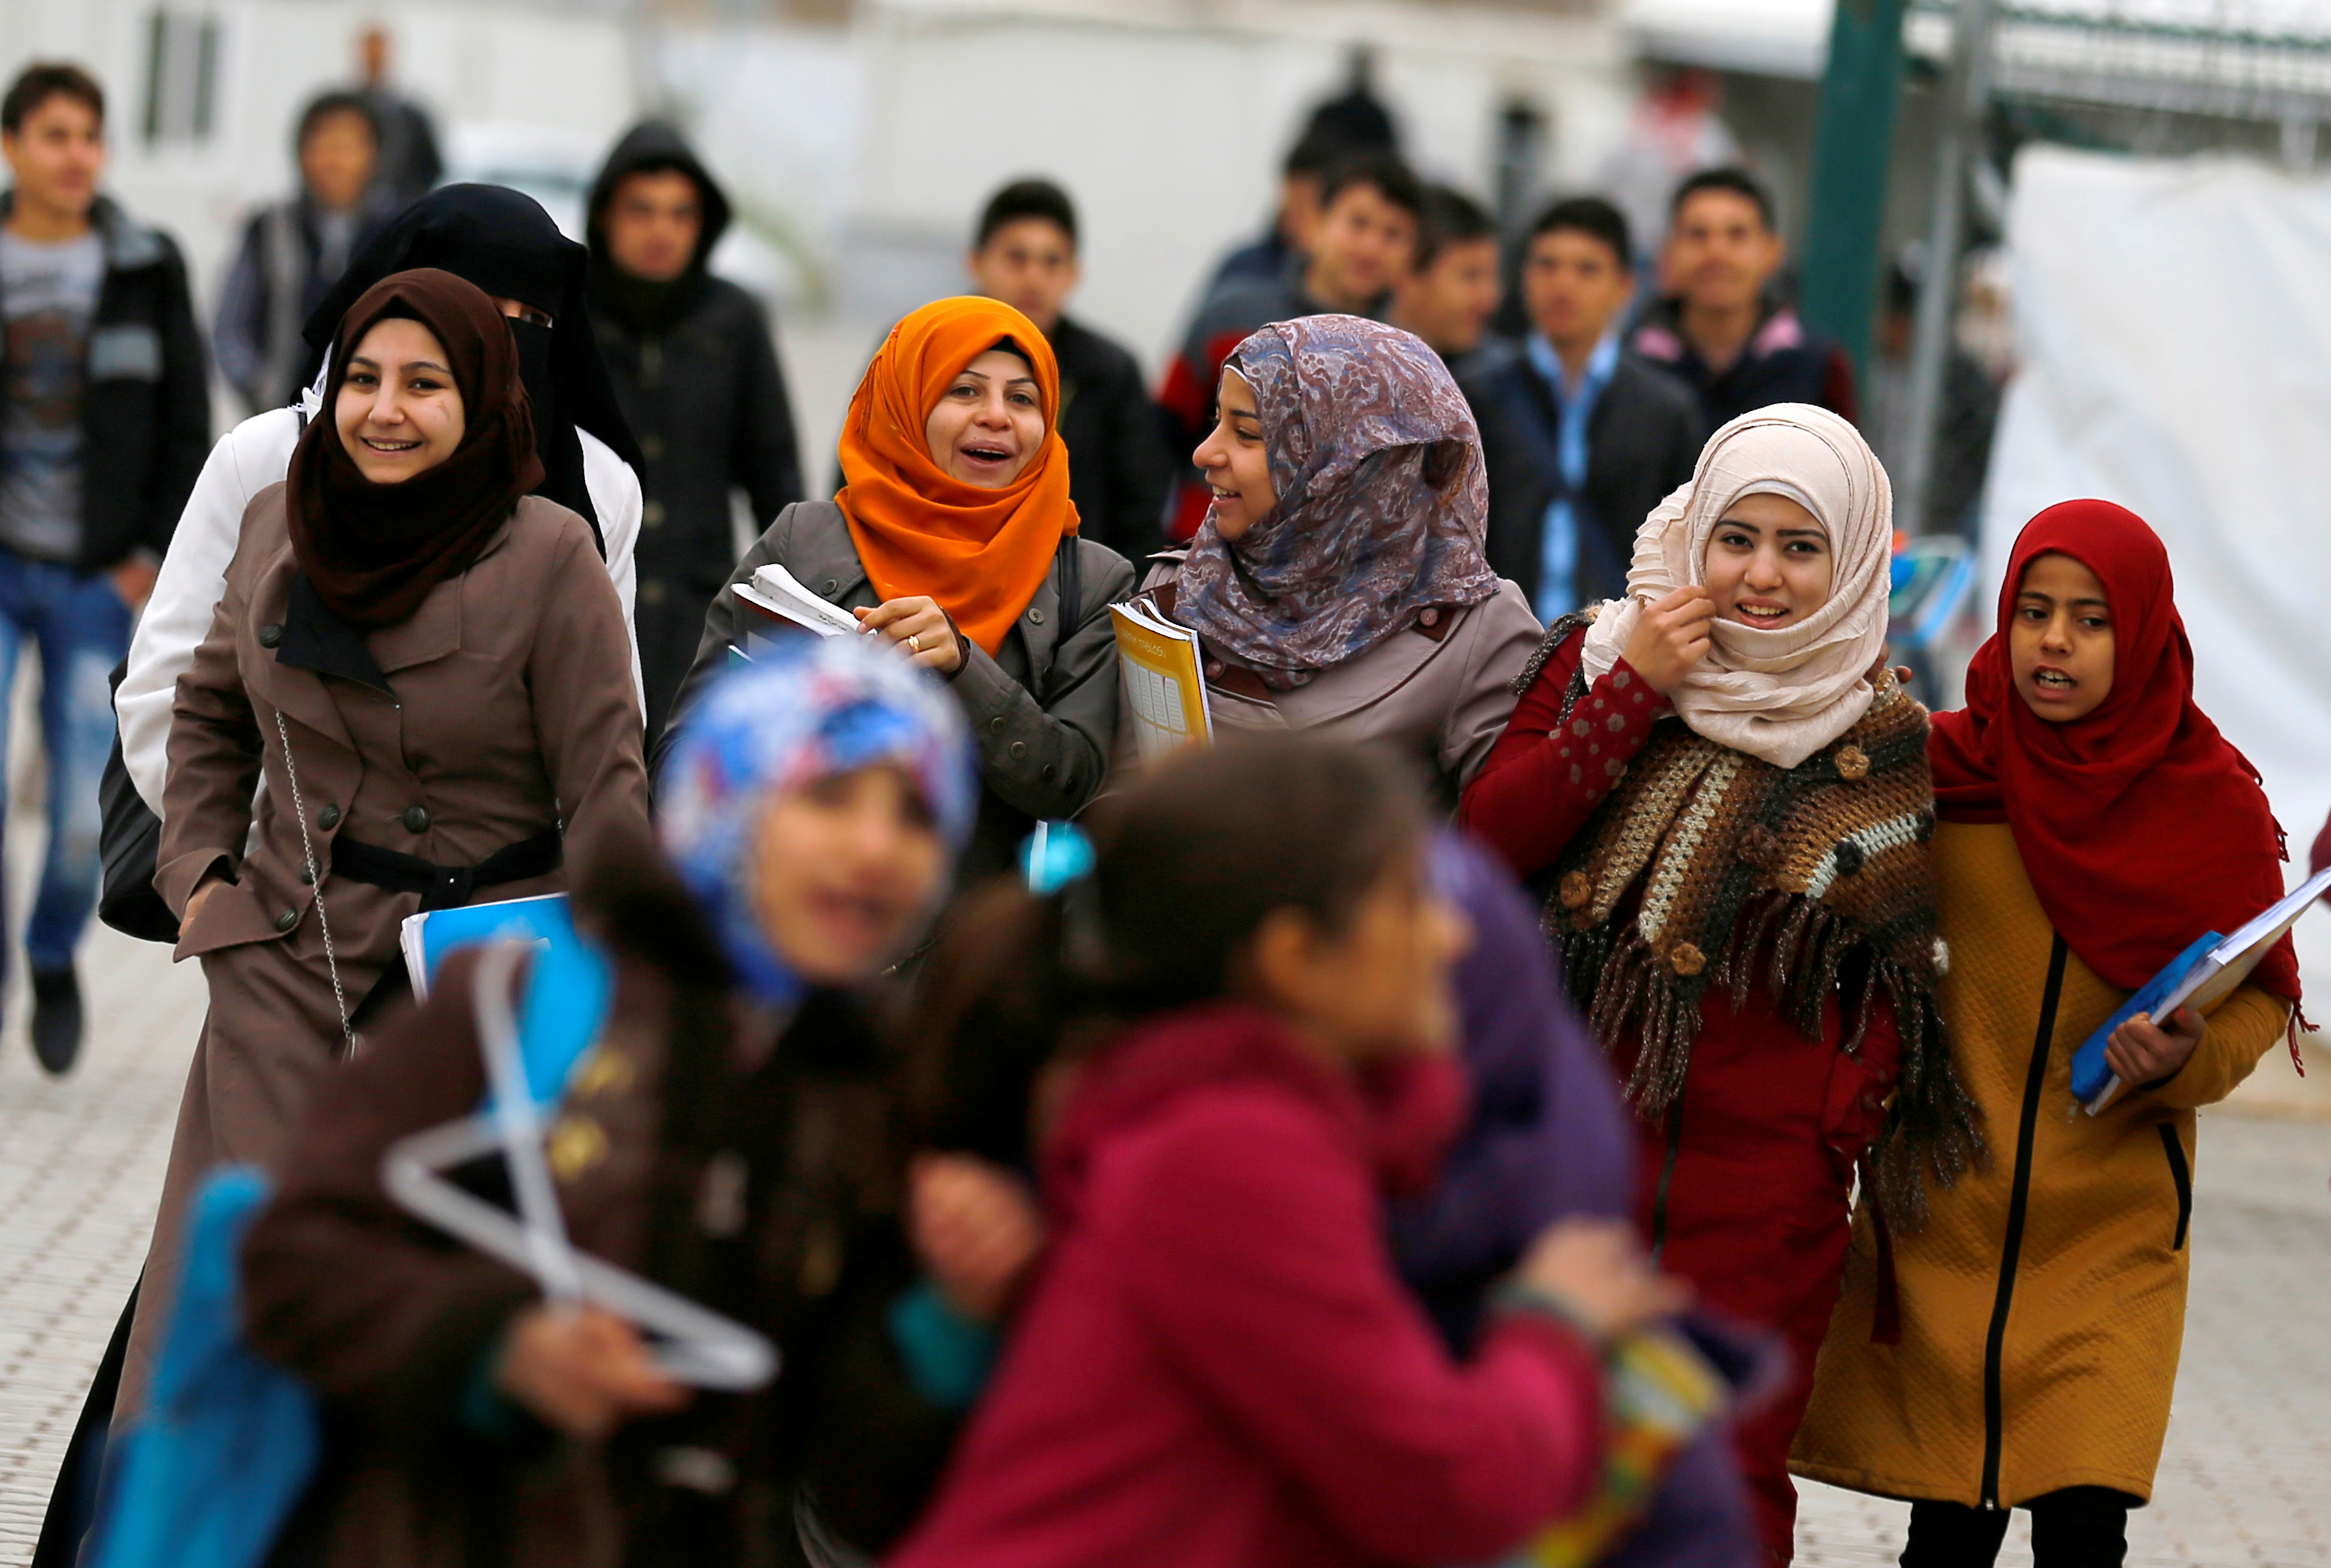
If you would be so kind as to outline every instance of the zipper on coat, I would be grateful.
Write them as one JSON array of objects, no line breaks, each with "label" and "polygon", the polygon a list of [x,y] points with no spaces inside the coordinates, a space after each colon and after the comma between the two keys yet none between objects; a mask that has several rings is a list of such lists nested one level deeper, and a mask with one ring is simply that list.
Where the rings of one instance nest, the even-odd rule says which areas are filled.
[{"label": "zipper on coat", "polygon": [[2000,1507],[1999,1479],[2003,1438],[2003,1364],[2004,1341],[2027,1213],[2035,1136],[2069,951],[2061,936],[2054,936],[2021,1112],[2014,1168],[1995,1299],[1985,1344],[1984,1379],[1985,1436],[1981,1490],[1981,1505],[1988,1510]]},{"label": "zipper on coat", "polygon": [[1651,1260],[1655,1269],[1661,1260],[1668,1225],[1669,1207],[1674,1176],[1679,1157],[1682,1131],[1681,1123],[1684,1088],[1680,1086],[1669,1111],[1666,1145],[1660,1172],[1655,1192],[1651,1240]]},{"label": "zipper on coat", "polygon": [[2172,1251],[2183,1250],[2187,1240],[2193,1207],[2193,1190],[2190,1168],[2175,1126],[2165,1122],[2157,1125],[2173,1179],[2178,1204],[2177,1217]]}]

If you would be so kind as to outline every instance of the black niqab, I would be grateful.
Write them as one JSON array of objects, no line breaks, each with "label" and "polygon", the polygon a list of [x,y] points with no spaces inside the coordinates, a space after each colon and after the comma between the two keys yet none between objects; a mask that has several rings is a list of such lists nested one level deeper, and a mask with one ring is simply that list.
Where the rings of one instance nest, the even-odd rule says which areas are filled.
[{"label": "black niqab", "polygon": [[328,349],[343,316],[371,288],[391,274],[423,267],[448,271],[491,296],[515,298],[552,316],[552,328],[510,322],[536,428],[536,450],[546,475],[536,493],[571,508],[590,522],[604,556],[604,543],[585,480],[579,429],[590,432],[636,470],[642,461],[601,356],[585,303],[585,248],[565,236],[539,204],[522,193],[501,186],[465,184],[439,187],[412,204],[355,258],[309,319],[305,339],[319,356]]}]

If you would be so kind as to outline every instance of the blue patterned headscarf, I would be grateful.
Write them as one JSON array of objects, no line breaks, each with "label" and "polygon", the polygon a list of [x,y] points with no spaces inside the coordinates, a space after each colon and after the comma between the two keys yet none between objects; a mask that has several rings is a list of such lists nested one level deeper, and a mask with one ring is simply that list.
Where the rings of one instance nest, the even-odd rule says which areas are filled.
[{"label": "blue patterned headscarf", "polygon": [[948,846],[959,851],[971,828],[976,803],[975,756],[958,707],[939,684],[893,652],[849,637],[807,639],[722,676],[686,715],[662,770],[657,801],[659,836],[679,875],[709,913],[739,975],[751,989],[772,1002],[788,1002],[799,993],[799,983],[755,915],[751,892],[753,833],[772,798],[824,777],[880,764],[898,765],[917,781]]},{"label": "blue patterned headscarf", "polygon": [[1276,690],[1298,688],[1412,625],[1427,608],[1458,609],[1492,597],[1499,581],[1485,556],[1487,472],[1478,431],[1466,401],[1437,354],[1413,334],[1363,318],[1326,314],[1268,325],[1245,338],[1225,361],[1253,390],[1277,503],[1234,543],[1222,539],[1210,518],[1199,530],[1177,577],[1175,619],[1202,634],[1210,653],[1248,669]]}]

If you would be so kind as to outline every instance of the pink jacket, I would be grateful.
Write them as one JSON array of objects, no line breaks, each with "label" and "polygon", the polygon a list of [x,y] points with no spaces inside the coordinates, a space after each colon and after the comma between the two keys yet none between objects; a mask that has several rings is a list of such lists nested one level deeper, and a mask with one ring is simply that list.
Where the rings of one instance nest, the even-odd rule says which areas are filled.
[{"label": "pink jacket", "polygon": [[891,1568],[1338,1568],[1492,1559],[1584,1500],[1601,1464],[1600,1362],[1589,1345],[1550,1319],[1516,1313],[1494,1323],[1470,1364],[1455,1364],[1396,1276],[1384,1240],[1384,1186],[1422,1178],[1461,1119],[1463,1090],[1453,1062],[1418,1063],[1371,1100],[1260,1012],[1216,1004],[1166,1016],[1118,1044],[1089,1069],[1046,1156],[1045,1186],[1059,1229],[1048,1262],[925,1521],[890,1560]]}]

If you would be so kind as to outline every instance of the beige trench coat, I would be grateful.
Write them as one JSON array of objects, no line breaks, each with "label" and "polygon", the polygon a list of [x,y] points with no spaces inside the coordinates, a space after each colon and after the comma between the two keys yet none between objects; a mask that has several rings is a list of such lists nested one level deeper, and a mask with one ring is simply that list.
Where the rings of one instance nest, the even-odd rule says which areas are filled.
[{"label": "beige trench coat", "polygon": [[[400,926],[422,898],[331,876],[332,845],[343,837],[448,867],[473,867],[498,851],[555,829],[588,838],[620,818],[643,829],[647,806],[642,724],[621,607],[584,519],[550,501],[528,497],[468,572],[436,585],[410,619],[365,637],[389,689],[284,662],[286,613],[297,568],[288,537],[281,483],[252,499],[211,632],[176,689],[156,887],[182,921],[190,898],[205,881],[228,879],[184,927],[176,956],[202,960],[212,1003],[189,1071],[123,1378],[120,1409],[137,1409],[171,1293],[184,1208],[205,1173],[222,1162],[270,1163],[313,1083],[342,1053],[342,1006],[352,1012],[400,956]],[[559,891],[565,879],[557,873],[475,889],[471,902]],[[323,920],[308,885],[296,796],[323,879]],[[324,948],[326,920],[338,970],[338,995]]]}]

